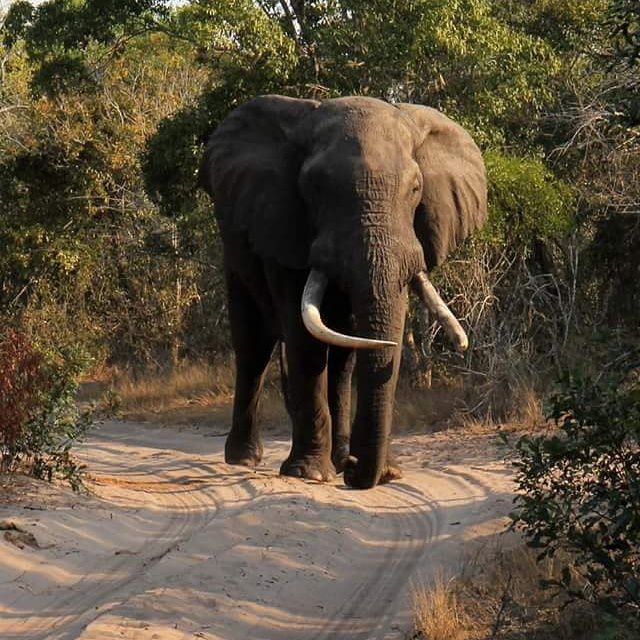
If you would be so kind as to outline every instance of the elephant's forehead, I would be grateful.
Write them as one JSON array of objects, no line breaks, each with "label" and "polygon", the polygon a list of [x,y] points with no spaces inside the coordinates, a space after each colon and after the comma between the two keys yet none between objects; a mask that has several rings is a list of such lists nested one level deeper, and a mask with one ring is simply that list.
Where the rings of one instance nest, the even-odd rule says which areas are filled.
[{"label": "elephant's forehead", "polygon": [[321,144],[337,137],[348,140],[356,141],[366,151],[373,151],[388,144],[399,144],[403,146],[413,145],[413,136],[404,118],[395,107],[382,101],[368,98],[342,98],[323,102],[316,113],[314,132],[315,140]]}]

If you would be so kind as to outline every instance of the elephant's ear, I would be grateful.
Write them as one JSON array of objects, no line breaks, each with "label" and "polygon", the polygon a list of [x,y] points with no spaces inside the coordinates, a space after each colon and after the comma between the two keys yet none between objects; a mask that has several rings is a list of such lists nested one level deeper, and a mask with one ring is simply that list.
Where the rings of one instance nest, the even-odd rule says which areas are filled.
[{"label": "elephant's ear", "polygon": [[416,233],[423,246],[427,267],[431,269],[441,264],[450,252],[470,234],[484,224],[487,214],[487,190],[485,166],[479,149],[466,131],[437,110],[419,105],[399,104],[398,108],[418,127],[415,158],[423,174],[423,192],[421,204],[416,212],[414,225]]},{"label": "elephant's ear", "polygon": [[234,109],[216,129],[209,140],[200,171],[200,184],[214,200],[216,214],[223,239],[248,240],[254,251],[265,258],[273,258],[285,266],[299,268],[306,267],[310,240],[310,233],[304,205],[298,192],[297,183],[302,153],[295,140],[299,138],[303,120],[318,107],[319,102],[272,95],[258,97]]}]

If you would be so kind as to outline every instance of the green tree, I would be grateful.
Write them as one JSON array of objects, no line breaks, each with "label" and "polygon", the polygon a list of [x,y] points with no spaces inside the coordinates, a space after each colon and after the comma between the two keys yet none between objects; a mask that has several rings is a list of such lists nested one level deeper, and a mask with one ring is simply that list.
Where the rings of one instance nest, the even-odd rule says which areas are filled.
[{"label": "green tree", "polygon": [[640,58],[640,5],[633,0],[612,0],[611,3],[609,17],[609,22],[612,28],[613,42],[617,55],[630,66],[635,65]]},{"label": "green tree", "polygon": [[[0,157],[0,294],[1,306],[15,322],[34,331],[48,342],[81,340],[95,353],[131,362],[162,362],[183,343],[191,303],[198,292],[203,264],[183,260],[178,254],[194,244],[199,232],[184,235],[159,214],[145,194],[139,160],[147,140],[160,121],[195,98],[206,80],[189,47],[160,33],[149,33],[136,39],[109,62],[90,92],[85,87],[33,94],[32,87],[39,66],[32,62],[21,40],[6,52],[0,99]],[[204,264],[206,253],[215,241],[215,235],[201,249]],[[212,341],[212,347],[226,343],[222,337]]]}]

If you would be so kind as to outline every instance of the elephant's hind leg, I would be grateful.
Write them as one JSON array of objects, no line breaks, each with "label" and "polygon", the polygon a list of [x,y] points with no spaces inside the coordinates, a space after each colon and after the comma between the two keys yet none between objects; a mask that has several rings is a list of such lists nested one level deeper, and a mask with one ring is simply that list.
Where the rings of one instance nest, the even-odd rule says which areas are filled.
[{"label": "elephant's hind leg", "polygon": [[255,301],[238,277],[231,273],[227,275],[230,328],[236,363],[236,375],[232,427],[225,444],[225,461],[230,464],[254,466],[260,462],[263,452],[256,416],[264,379],[264,374],[272,353],[276,340]]}]

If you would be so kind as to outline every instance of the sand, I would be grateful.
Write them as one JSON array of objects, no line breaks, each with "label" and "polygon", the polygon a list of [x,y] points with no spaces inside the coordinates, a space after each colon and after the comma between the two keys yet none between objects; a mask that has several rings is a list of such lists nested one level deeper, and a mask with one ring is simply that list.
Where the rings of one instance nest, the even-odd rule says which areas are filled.
[{"label": "sand", "polygon": [[13,499],[0,495],[0,521],[15,525],[33,545],[0,536],[0,638],[43,639],[274,639],[405,639],[412,629],[411,597],[414,586],[428,583],[437,575],[458,573],[466,554],[504,528],[513,493],[512,474],[496,437],[458,433],[395,436],[394,449],[406,475],[402,480],[368,491],[350,491],[341,480],[325,485],[278,477],[277,471],[289,448],[285,436],[267,437],[264,463],[255,471],[223,464],[224,436],[209,428],[165,427],[107,421],[77,451],[88,467],[90,495],[78,495],[60,487],[29,483]]}]

